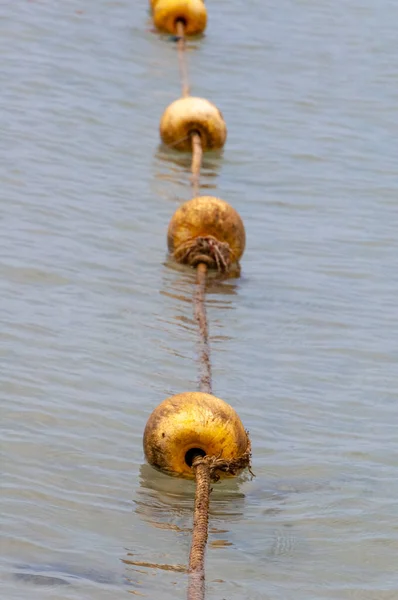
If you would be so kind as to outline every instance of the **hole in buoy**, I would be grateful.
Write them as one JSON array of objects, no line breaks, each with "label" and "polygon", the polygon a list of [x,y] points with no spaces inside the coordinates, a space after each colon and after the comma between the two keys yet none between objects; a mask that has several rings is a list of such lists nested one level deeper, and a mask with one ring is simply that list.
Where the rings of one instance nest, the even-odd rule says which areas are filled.
[{"label": "hole in buoy", "polygon": [[175,20],[175,26],[177,26],[179,22],[180,23],[185,27],[187,26],[187,23],[185,18],[181,17],[177,17]]},{"label": "hole in buoy", "polygon": [[192,448],[186,452],[185,457],[185,461],[188,466],[191,467],[194,460],[197,456],[201,456],[202,457],[206,456],[206,452],[199,448]]}]

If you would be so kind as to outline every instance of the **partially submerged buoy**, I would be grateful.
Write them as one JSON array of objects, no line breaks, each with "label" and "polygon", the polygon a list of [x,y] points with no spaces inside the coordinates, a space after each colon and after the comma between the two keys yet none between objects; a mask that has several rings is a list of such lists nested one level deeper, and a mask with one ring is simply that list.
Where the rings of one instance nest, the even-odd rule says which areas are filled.
[{"label": "partially submerged buoy", "polygon": [[211,268],[226,272],[234,263],[238,263],[244,251],[245,245],[245,229],[241,218],[237,212],[232,206],[222,199],[210,196],[200,196],[184,203],[176,210],[169,224],[167,236],[168,250],[177,262],[195,266],[202,262]]},{"label": "partially submerged buoy", "polygon": [[195,479],[192,464],[196,456],[214,458],[212,478],[216,480],[222,477],[234,476],[250,465],[250,441],[241,421],[235,410],[224,401],[212,395],[199,392],[186,392],[171,397],[162,402],[150,415],[144,433],[143,445],[146,458],[151,465],[167,474],[190,479]]},{"label": "partially submerged buoy", "polygon": [[174,149],[182,151],[192,151],[192,143],[191,138],[192,134],[197,133],[200,135],[202,147],[204,151],[213,150],[218,150],[224,146],[227,136],[227,129],[223,116],[217,107],[207,99],[188,96],[177,100],[168,106],[161,117],[160,126],[160,135],[163,142]]},{"label": "partially submerged buoy", "polygon": [[183,22],[185,35],[195,35],[203,33],[207,24],[207,11],[203,0],[152,0],[151,3],[153,14],[154,25],[161,31],[176,35],[177,33],[177,21]]}]

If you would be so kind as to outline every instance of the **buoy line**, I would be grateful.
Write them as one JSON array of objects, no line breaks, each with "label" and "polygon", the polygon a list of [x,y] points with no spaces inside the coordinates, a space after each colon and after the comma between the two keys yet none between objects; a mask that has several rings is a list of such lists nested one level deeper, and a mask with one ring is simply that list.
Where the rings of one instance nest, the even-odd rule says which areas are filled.
[{"label": "buoy line", "polygon": [[177,45],[182,97],[174,101],[163,113],[160,123],[160,135],[163,143],[177,151],[192,152],[191,177],[193,196],[175,211],[168,228],[167,241],[169,253],[176,261],[196,269],[196,282],[193,298],[194,317],[198,325],[200,344],[199,360],[200,364],[199,392],[185,392],[166,399],[152,412],[145,427],[143,443],[146,460],[154,467],[169,475],[195,480],[196,484],[192,539],[189,560],[188,600],[203,600],[205,596],[205,553],[208,534],[208,518],[211,483],[225,477],[234,477],[251,466],[251,445],[249,436],[235,410],[228,404],[212,394],[212,376],[205,301],[208,270],[225,273],[234,265],[238,265],[245,248],[245,229],[242,221],[235,209],[222,199],[210,196],[200,196],[200,176],[203,152],[223,148],[227,137],[227,130],[222,114],[214,104],[203,98],[191,96],[186,55],[186,36],[203,33],[207,23],[207,12],[203,0],[150,0],[154,24],[158,30],[173,35]]}]

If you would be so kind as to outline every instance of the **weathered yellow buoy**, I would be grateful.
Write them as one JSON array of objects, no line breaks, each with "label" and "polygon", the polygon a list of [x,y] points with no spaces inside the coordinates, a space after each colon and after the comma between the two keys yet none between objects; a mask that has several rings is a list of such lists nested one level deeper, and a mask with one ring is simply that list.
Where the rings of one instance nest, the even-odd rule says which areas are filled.
[{"label": "weathered yellow buoy", "polygon": [[160,124],[160,135],[163,142],[167,145],[171,146],[175,149],[182,151],[192,151],[191,135],[197,132],[200,136],[203,150],[213,150],[222,148],[225,143],[227,135],[227,130],[225,122],[221,113],[215,105],[209,101],[205,99],[197,97],[185,97],[175,101],[167,107],[162,116]]},{"label": "weathered yellow buoy", "polygon": [[177,262],[183,263],[195,266],[201,262],[205,263],[210,268],[215,268],[221,271],[228,271],[231,265],[238,262],[244,252],[245,244],[245,229],[241,218],[235,209],[222,199],[210,196],[200,196],[184,203],[176,210],[169,224],[167,236],[168,249]]},{"label": "weathered yellow buoy", "polygon": [[187,35],[194,35],[202,33],[205,30],[207,22],[207,12],[203,0],[151,0],[154,21],[155,25],[159,30],[167,32],[171,34],[177,34],[177,21],[181,21],[184,25],[184,33]]},{"label": "weathered yellow buoy", "polygon": [[186,392],[171,397],[162,402],[151,414],[146,425],[143,442],[146,459],[153,466],[170,475],[193,479],[194,473],[191,467],[195,456],[206,456],[218,458],[213,467],[212,478],[235,476],[250,464],[250,441],[241,421],[235,410],[228,404],[215,396],[199,392]]}]

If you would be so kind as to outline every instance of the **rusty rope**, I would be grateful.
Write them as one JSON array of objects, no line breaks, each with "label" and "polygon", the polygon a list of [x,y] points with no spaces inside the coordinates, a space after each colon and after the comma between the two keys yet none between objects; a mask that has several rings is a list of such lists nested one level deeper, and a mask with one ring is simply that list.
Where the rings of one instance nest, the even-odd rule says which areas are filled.
[{"label": "rusty rope", "polygon": [[196,484],[192,540],[189,561],[189,578],[187,600],[205,600],[205,553],[208,536],[209,504],[211,489],[211,481],[218,481],[221,472],[229,473],[234,476],[246,467],[253,476],[250,466],[251,462],[251,445],[249,439],[246,451],[241,457],[231,461],[225,460],[220,457],[195,455],[192,465],[195,474]]},{"label": "rusty rope", "polygon": [[189,559],[189,578],[187,600],[203,600],[205,597],[205,571],[204,564],[206,547],[208,535],[208,519],[210,491],[210,465],[199,457],[193,460],[196,483],[193,528],[191,547]]},{"label": "rusty rope", "polygon": [[212,381],[210,355],[210,350],[208,340],[208,328],[206,315],[205,300],[207,265],[204,263],[199,263],[197,266],[196,288],[194,296],[194,315],[199,327],[200,343],[200,361],[201,365],[200,386],[200,391],[206,393],[212,394]]}]

